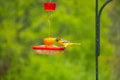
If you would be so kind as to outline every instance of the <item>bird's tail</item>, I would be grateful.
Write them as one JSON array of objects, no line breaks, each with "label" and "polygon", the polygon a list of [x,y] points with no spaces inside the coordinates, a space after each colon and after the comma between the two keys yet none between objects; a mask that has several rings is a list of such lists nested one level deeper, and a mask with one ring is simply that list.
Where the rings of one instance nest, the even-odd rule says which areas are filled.
[{"label": "bird's tail", "polygon": [[79,43],[71,43],[68,45],[82,45]]},{"label": "bird's tail", "polygon": [[82,45],[79,43],[65,43],[64,45],[65,47],[73,45]]}]

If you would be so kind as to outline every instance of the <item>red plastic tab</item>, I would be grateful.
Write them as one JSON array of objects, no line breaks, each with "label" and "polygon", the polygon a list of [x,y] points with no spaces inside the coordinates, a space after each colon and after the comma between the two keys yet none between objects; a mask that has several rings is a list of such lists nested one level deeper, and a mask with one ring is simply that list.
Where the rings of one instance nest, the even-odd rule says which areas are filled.
[{"label": "red plastic tab", "polygon": [[44,5],[44,10],[47,11],[54,11],[56,8],[56,2],[45,2]]}]

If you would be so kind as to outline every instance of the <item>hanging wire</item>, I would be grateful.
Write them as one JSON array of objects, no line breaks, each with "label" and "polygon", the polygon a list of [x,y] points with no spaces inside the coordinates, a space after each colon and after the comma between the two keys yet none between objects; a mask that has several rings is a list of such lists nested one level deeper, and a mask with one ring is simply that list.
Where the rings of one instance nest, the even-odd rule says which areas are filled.
[{"label": "hanging wire", "polygon": [[48,1],[51,2],[52,2],[52,0]]},{"label": "hanging wire", "polygon": [[48,19],[48,37],[50,37],[51,33],[50,21],[50,19]]},{"label": "hanging wire", "polygon": [[52,36],[51,35],[51,26],[50,17],[52,16],[51,12],[49,12],[48,19],[48,37]]},{"label": "hanging wire", "polygon": [[55,1],[54,2],[57,0],[51,0],[49,2]]}]

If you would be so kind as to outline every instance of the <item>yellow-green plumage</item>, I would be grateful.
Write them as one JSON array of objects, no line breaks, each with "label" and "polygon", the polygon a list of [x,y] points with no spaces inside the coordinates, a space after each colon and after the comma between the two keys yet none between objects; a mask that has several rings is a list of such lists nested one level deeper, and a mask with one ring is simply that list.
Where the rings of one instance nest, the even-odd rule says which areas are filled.
[{"label": "yellow-green plumage", "polygon": [[58,44],[65,47],[73,45],[80,45],[80,43],[72,43],[66,40],[59,39],[58,41],[57,39]]}]

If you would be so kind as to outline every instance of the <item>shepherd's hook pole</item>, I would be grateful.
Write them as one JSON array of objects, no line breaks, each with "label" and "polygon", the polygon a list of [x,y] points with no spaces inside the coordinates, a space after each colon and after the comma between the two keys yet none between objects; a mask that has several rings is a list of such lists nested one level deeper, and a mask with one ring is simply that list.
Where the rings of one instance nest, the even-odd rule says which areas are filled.
[{"label": "shepherd's hook pole", "polygon": [[112,1],[113,0],[106,0],[105,2],[100,9],[100,11],[98,6],[100,5],[98,4],[99,2],[99,0],[96,0],[96,80],[99,80],[99,75],[98,64],[99,60],[98,60],[100,53],[100,17],[102,12],[104,8],[108,3]]}]

